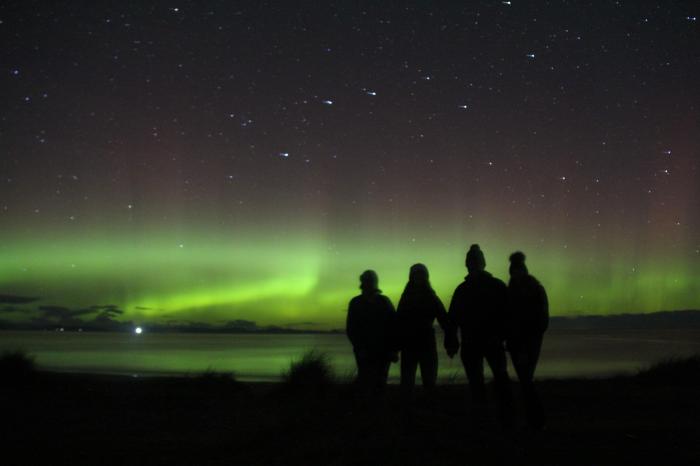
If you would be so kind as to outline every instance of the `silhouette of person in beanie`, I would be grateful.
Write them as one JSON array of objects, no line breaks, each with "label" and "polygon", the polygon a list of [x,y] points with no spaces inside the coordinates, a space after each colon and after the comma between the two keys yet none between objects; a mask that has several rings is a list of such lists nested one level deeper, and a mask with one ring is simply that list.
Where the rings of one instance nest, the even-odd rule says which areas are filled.
[{"label": "silhouette of person in beanie", "polygon": [[507,371],[507,364],[504,347],[505,327],[506,295],[507,289],[504,283],[485,271],[486,262],[479,245],[473,244],[467,253],[465,264],[469,273],[456,289],[449,307],[448,316],[452,324],[450,335],[446,336],[445,347],[451,358],[456,353],[459,346],[455,330],[460,329],[461,345],[461,357],[468,380],[473,402],[477,408],[483,407],[486,400],[483,369],[483,359],[488,362],[493,375],[503,421],[507,423],[510,412],[510,383]]},{"label": "silhouette of person in beanie", "polygon": [[542,404],[534,384],[534,375],[541,349],[544,334],[548,326],[549,318],[547,295],[544,288],[534,276],[530,275],[525,264],[525,255],[519,251],[510,255],[510,279],[508,287],[508,331],[506,343],[515,370],[519,379],[528,423],[533,428],[543,428],[545,421],[545,416]]},{"label": "silhouette of person in beanie", "polygon": [[443,304],[432,288],[429,279],[429,273],[427,267],[422,264],[414,264],[410,269],[408,281],[398,304],[397,313],[401,354],[401,385],[408,394],[412,393],[415,384],[416,368],[420,365],[423,387],[427,389],[433,389],[437,380],[438,359],[433,324],[436,318],[443,329],[447,328],[447,315]]},{"label": "silhouette of person in beanie", "polygon": [[378,287],[378,278],[376,273],[370,269],[360,275],[362,293],[351,300],[349,304],[346,326],[346,333],[353,347],[358,371],[358,382],[362,387],[372,390],[381,390],[387,382],[389,367],[392,360],[396,360],[395,341],[395,313],[393,305],[389,299],[383,295]]}]

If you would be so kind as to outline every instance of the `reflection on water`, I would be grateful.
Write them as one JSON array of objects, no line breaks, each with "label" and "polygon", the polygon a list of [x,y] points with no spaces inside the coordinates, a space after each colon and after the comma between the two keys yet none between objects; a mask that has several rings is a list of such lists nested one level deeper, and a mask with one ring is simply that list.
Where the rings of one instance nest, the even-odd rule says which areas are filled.
[{"label": "reflection on water", "polygon": [[[308,350],[315,348],[329,353],[338,375],[350,377],[355,369],[351,348],[344,335],[159,334],[73,333],[44,332],[0,332],[0,350],[22,349],[34,355],[39,366],[47,369],[65,371],[148,375],[197,373],[210,369],[220,371],[234,371],[240,380],[275,380],[289,365],[290,361]],[[621,373],[630,373],[664,357],[685,355],[700,352],[700,329],[684,330],[630,330],[598,332],[594,331],[551,331],[546,335],[537,376],[542,377],[600,376]],[[441,353],[439,378],[463,380],[464,375],[458,358],[451,360]],[[398,364],[393,364],[390,375],[393,380],[397,380],[399,372]]]}]

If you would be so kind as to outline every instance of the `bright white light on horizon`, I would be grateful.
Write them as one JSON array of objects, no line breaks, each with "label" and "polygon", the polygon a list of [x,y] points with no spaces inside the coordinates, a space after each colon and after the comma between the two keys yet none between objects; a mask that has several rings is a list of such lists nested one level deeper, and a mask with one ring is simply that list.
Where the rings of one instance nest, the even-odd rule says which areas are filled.
[{"label": "bright white light on horizon", "polygon": [[142,334],[143,330],[141,327],[137,327],[134,329],[134,333],[137,334]]}]

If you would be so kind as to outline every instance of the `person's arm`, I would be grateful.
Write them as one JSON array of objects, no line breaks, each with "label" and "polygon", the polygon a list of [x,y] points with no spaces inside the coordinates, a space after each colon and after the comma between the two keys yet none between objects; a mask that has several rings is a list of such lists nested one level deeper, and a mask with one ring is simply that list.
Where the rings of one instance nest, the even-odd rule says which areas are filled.
[{"label": "person's arm", "polygon": [[391,362],[398,362],[399,358],[398,352],[400,349],[400,341],[398,323],[398,317],[392,302],[388,297],[384,296],[385,307],[385,311],[387,315],[387,323],[388,357]]},{"label": "person's arm", "polygon": [[454,293],[447,313],[446,326],[444,330],[444,347],[449,357],[451,358],[458,352],[460,344],[457,335],[457,331],[459,319],[459,313],[461,312],[462,302],[461,290],[459,286]]},{"label": "person's arm", "polygon": [[[403,319],[405,317],[406,309],[406,299],[404,295],[402,294],[395,312],[396,317],[399,321]],[[393,306],[388,298],[386,299],[389,301],[389,305],[393,311]]]},{"label": "person's arm", "polygon": [[497,315],[497,322],[496,320],[498,334],[501,340],[505,342],[508,332],[508,289],[504,282],[498,279],[497,309],[496,307]]},{"label": "person's arm", "polygon": [[443,331],[446,331],[449,325],[447,313],[443,304],[439,297],[436,295],[434,295],[434,315]]},{"label": "person's arm", "polygon": [[541,284],[539,287],[539,302],[541,312],[540,319],[540,325],[541,333],[543,333],[547,330],[549,322],[549,311],[548,298],[544,288]]},{"label": "person's arm", "polygon": [[348,309],[346,321],[346,333],[348,338],[353,346],[355,345],[356,326],[353,309],[354,307],[354,301],[351,300],[349,304]]}]

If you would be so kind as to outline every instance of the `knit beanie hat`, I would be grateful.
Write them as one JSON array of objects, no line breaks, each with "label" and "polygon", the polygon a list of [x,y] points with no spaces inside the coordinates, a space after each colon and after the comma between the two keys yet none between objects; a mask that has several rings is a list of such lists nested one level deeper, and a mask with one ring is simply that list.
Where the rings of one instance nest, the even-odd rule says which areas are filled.
[{"label": "knit beanie hat", "polygon": [[473,244],[467,253],[466,260],[466,264],[468,269],[473,270],[481,270],[485,269],[486,264],[484,256],[478,244]]},{"label": "knit beanie hat", "polygon": [[369,291],[378,290],[378,277],[375,271],[371,270],[365,270],[360,276],[360,283],[361,281],[360,289]]},{"label": "knit beanie hat", "polygon": [[525,264],[526,257],[524,253],[520,251],[517,251],[510,255],[509,259],[511,264],[509,270],[511,273],[515,270],[519,270],[528,273],[528,270]]}]

